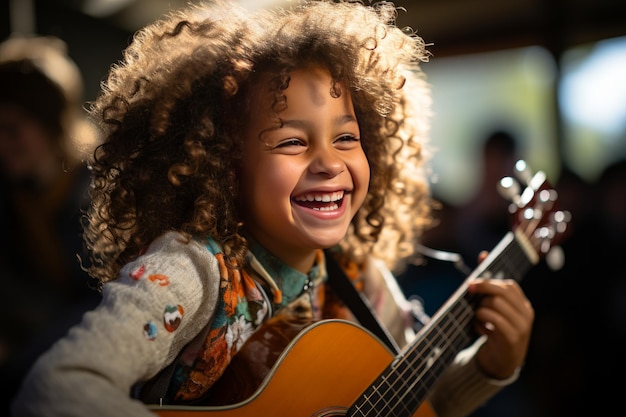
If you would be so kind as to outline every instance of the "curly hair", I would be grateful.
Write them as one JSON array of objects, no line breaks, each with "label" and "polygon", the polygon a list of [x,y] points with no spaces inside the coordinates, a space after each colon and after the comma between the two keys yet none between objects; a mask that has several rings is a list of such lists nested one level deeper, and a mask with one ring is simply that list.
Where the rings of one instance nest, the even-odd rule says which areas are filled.
[{"label": "curly hair", "polygon": [[92,206],[86,218],[85,239],[91,251],[89,272],[103,283],[115,278],[123,265],[139,255],[150,242],[165,231],[176,230],[191,238],[211,237],[223,245],[228,261],[234,266],[243,264],[247,248],[239,202],[239,170],[242,164],[242,128],[251,109],[247,93],[265,73],[271,76],[277,112],[292,70],[312,65],[323,66],[335,80],[350,89],[371,173],[368,195],[341,244],[345,256],[360,263],[368,253],[386,261],[390,268],[397,271],[414,252],[414,243],[431,220],[431,200],[427,181],[429,153],[427,146],[430,112],[430,90],[418,63],[429,59],[423,40],[412,30],[395,27],[397,8],[389,1],[368,5],[353,1],[302,1],[284,8],[251,12],[229,1],[217,0],[173,11],[137,32],[119,64],[113,65],[98,97],[89,108],[90,115],[102,130],[105,140],[93,154]]}]

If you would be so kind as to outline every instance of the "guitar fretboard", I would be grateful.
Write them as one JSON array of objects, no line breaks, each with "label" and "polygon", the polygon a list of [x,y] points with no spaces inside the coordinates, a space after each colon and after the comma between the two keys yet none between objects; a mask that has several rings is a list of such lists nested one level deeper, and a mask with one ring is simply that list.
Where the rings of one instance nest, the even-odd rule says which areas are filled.
[{"label": "guitar fretboard", "polygon": [[476,296],[468,293],[468,283],[477,277],[498,278],[506,277],[520,280],[536,261],[532,253],[525,249],[524,238],[509,232],[465,281],[463,285],[452,295],[414,339],[395,359],[359,398],[348,411],[347,416],[382,416],[411,417],[426,399],[434,384],[452,362],[459,351],[470,345],[476,338],[471,325],[475,307],[478,301]]}]

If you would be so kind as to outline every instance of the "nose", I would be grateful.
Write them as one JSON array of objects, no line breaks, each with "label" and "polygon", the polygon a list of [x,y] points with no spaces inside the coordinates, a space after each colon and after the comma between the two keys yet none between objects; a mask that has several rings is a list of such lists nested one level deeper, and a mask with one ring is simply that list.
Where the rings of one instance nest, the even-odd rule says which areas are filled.
[{"label": "nose", "polygon": [[325,175],[332,178],[336,176],[345,170],[346,165],[338,150],[333,147],[331,143],[326,143],[326,144],[318,146],[313,150],[312,159],[308,170],[313,174],[320,175]]}]

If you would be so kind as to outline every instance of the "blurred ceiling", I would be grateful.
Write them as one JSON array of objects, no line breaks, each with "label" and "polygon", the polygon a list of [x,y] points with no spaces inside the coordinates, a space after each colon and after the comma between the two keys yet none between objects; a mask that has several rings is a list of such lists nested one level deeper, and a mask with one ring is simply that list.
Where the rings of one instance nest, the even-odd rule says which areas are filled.
[{"label": "blurred ceiling", "polygon": [[[396,0],[396,5],[405,8],[398,13],[398,26],[412,26],[427,43],[435,58],[445,56],[491,51],[531,45],[545,46],[556,56],[569,47],[599,40],[626,35],[626,14],[624,10],[624,0]],[[1,33],[3,37],[16,32],[29,32],[60,37],[67,42],[71,53],[85,73],[88,88],[95,92],[101,79],[111,63],[117,61],[135,31],[170,10],[182,7],[189,0],[10,0],[3,6]],[[284,4],[290,0],[238,0],[248,8],[268,7]]]},{"label": "blurred ceiling", "polygon": [[[406,12],[399,11],[398,25],[413,27],[427,42],[432,43],[436,55],[447,55],[498,49],[535,44],[543,45],[556,51],[568,46],[626,34],[626,14],[623,0],[397,0],[396,5],[406,8]],[[165,11],[183,6],[189,0],[48,0],[46,3],[73,10],[107,22],[123,30],[132,32],[157,18]],[[290,0],[238,0],[248,8],[268,7],[284,4]],[[31,2],[35,0],[12,0],[14,4]]]}]

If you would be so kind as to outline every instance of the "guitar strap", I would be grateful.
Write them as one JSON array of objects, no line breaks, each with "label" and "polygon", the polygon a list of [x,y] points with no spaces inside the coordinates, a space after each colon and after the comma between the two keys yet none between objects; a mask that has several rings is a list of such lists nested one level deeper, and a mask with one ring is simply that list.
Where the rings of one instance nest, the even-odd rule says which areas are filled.
[{"label": "guitar strap", "polygon": [[326,266],[328,275],[328,284],[333,288],[336,293],[344,302],[361,324],[379,338],[395,354],[399,353],[400,349],[396,342],[385,327],[376,316],[369,301],[361,292],[357,290],[352,282],[342,269],[332,253],[325,251]]}]

